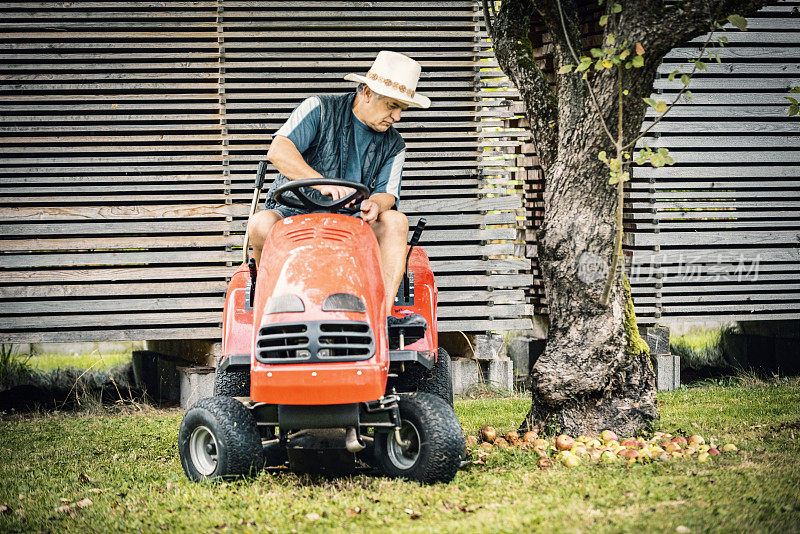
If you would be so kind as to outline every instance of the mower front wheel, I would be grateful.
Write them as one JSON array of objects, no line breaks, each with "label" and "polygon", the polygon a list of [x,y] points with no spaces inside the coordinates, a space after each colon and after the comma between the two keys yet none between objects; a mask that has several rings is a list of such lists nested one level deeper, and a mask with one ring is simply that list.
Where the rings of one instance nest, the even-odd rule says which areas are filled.
[{"label": "mower front wheel", "polygon": [[423,392],[400,394],[399,406],[401,421],[398,441],[395,432],[375,432],[375,459],[378,467],[385,476],[402,478],[427,484],[451,481],[457,473],[465,447],[463,435],[459,422],[452,408],[441,397]]},{"label": "mower front wheel", "polygon": [[216,396],[199,400],[189,409],[182,420],[179,432],[179,453],[182,465],[189,479],[195,481],[218,478],[228,479],[257,474],[264,467],[265,461],[261,439],[255,420],[249,410],[240,402],[230,397]]}]

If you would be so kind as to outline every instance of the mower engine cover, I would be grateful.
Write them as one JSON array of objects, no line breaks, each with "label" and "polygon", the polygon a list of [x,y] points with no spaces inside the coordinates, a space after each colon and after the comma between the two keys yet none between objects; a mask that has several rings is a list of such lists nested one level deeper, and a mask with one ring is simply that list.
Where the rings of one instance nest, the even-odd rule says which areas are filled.
[{"label": "mower engine cover", "polygon": [[264,245],[256,282],[251,351],[251,398],[254,402],[287,405],[327,405],[372,401],[384,395],[389,365],[389,352],[385,324],[385,297],[377,239],[367,223],[358,218],[341,214],[311,213],[281,219],[273,227]]}]

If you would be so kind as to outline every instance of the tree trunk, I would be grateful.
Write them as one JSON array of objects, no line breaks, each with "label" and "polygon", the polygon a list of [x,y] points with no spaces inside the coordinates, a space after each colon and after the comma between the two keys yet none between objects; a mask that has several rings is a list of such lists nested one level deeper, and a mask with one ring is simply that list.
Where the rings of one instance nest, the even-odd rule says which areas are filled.
[{"label": "tree trunk", "polygon": [[621,435],[630,435],[650,425],[657,416],[655,378],[647,346],[638,334],[628,282],[621,273],[616,277],[608,306],[601,306],[600,301],[613,250],[617,198],[614,187],[608,185],[607,170],[596,160],[600,142],[592,132],[577,130],[569,146],[586,148],[575,150],[562,150],[545,176],[545,216],[538,236],[538,253],[544,279],[551,325],[545,352],[537,361],[533,369],[532,405],[524,426],[544,425],[574,435],[596,433],[607,428]]}]

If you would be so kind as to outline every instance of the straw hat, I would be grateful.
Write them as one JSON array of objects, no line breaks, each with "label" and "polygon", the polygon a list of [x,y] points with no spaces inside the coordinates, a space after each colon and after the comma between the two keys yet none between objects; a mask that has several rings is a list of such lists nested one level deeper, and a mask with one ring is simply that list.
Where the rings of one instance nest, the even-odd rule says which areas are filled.
[{"label": "straw hat", "polygon": [[379,52],[370,70],[363,76],[351,73],[345,76],[345,80],[364,83],[377,93],[400,101],[414,107],[429,108],[431,99],[415,92],[421,71],[421,65],[413,59],[399,53],[385,50]]}]

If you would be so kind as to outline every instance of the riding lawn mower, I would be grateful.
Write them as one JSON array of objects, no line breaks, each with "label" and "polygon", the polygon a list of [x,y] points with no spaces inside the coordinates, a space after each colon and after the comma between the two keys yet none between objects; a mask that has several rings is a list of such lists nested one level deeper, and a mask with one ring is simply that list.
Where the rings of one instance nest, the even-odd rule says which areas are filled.
[{"label": "riding lawn mower", "polygon": [[[293,180],[274,191],[274,199],[280,204],[303,209],[310,213],[286,217],[273,224],[258,265],[248,253],[249,241],[245,233],[244,260],[230,280],[223,313],[222,354],[216,370],[214,396],[199,400],[186,412],[179,431],[179,453],[186,475],[194,481],[255,475],[265,467],[335,474],[354,472],[358,467],[423,483],[449,482],[455,475],[465,454],[464,436],[452,407],[453,399],[449,355],[437,345],[437,290],[428,257],[418,243],[425,221],[420,218],[407,247],[406,269],[391,312],[396,317],[418,313],[426,324],[387,325],[384,287],[377,239],[366,221],[338,212],[342,207],[369,197],[369,190],[361,184],[339,180]],[[310,195],[307,187],[324,184],[351,187],[355,192],[339,200]],[[264,182],[267,162],[260,162],[250,214],[255,212]]]}]

